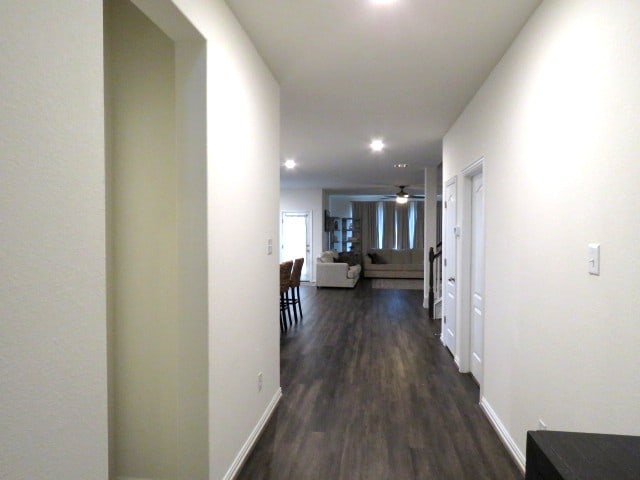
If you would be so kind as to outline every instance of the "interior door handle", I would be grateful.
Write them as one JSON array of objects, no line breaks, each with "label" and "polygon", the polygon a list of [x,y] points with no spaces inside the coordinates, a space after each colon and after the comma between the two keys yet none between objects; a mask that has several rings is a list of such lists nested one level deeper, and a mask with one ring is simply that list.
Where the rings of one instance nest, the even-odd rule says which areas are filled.
[{"label": "interior door handle", "polygon": [[455,278],[453,277],[451,277],[447,280],[450,282],[456,283],[455,282]]}]

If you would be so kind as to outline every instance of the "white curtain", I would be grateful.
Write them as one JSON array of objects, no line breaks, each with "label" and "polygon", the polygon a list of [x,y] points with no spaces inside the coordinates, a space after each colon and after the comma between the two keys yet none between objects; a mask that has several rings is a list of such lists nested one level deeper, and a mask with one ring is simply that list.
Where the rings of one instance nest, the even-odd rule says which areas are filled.
[{"label": "white curtain", "polygon": [[383,202],[383,225],[382,248],[391,249],[396,248],[395,227],[395,202]]},{"label": "white curtain", "polygon": [[395,209],[396,235],[396,249],[409,249],[409,204],[396,204]]},{"label": "white curtain", "polygon": [[354,221],[359,218],[362,253],[365,254],[372,248],[377,248],[379,240],[378,237],[378,217],[377,213],[378,207],[377,202],[352,202],[352,208]]},{"label": "white curtain", "polygon": [[417,249],[421,249],[425,248],[424,241],[424,202],[413,202],[413,212],[414,226],[412,248]]}]

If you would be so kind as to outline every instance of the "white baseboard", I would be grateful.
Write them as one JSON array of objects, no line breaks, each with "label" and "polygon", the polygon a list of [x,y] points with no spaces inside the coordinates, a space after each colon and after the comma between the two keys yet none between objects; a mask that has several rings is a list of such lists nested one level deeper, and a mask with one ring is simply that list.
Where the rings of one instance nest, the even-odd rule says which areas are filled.
[{"label": "white baseboard", "polygon": [[282,392],[281,388],[278,388],[257,424],[240,450],[229,469],[223,478],[223,480],[233,480],[237,475],[254,447],[256,442],[276,408],[282,396]]},{"label": "white baseboard", "polygon": [[485,397],[481,397],[480,406],[484,412],[494,429],[523,474],[525,473],[526,459],[525,455],[520,450],[504,425],[496,413],[489,404]]}]

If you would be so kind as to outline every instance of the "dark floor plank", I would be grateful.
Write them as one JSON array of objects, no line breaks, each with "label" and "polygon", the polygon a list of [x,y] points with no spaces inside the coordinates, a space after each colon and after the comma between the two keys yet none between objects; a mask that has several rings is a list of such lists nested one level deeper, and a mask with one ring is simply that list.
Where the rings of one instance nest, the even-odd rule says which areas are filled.
[{"label": "dark floor plank", "polygon": [[281,383],[284,397],[239,475],[239,480],[330,479],[392,479],[396,480],[423,479],[453,480],[478,479],[521,480],[521,476],[478,406],[478,387],[469,376],[459,374],[450,355],[436,336],[438,326],[426,318],[422,291],[372,289],[369,281],[363,280],[354,290],[301,287],[304,321],[281,337]]}]

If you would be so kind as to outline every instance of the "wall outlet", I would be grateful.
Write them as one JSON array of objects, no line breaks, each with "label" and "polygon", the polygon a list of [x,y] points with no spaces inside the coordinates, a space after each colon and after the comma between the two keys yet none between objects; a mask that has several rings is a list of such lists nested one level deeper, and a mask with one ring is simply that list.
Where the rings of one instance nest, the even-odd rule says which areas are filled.
[{"label": "wall outlet", "polygon": [[260,372],[258,374],[258,392],[261,392],[263,387],[263,374],[264,373]]},{"label": "wall outlet", "polygon": [[538,419],[538,430],[547,430],[547,426],[545,422],[541,419]]}]

